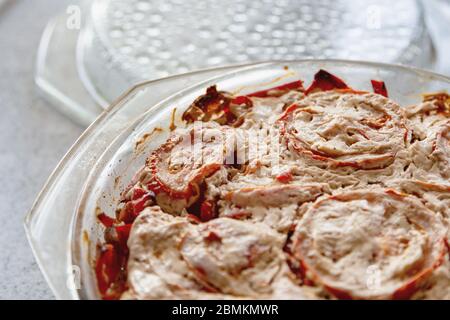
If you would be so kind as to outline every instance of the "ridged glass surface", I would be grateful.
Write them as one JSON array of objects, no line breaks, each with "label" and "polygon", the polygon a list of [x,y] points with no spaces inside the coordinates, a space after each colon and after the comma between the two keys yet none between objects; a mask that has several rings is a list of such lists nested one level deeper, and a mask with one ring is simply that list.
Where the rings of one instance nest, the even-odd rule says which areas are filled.
[{"label": "ridged glass surface", "polygon": [[415,0],[275,0],[246,1],[232,0],[223,1],[153,0],[94,0],[90,10],[90,21],[87,25],[82,40],[83,61],[82,66],[94,86],[108,98],[118,94],[134,83],[207,67],[267,60],[310,58],[334,58],[405,63],[420,66],[429,66],[431,58],[430,42],[424,26],[421,10]]}]

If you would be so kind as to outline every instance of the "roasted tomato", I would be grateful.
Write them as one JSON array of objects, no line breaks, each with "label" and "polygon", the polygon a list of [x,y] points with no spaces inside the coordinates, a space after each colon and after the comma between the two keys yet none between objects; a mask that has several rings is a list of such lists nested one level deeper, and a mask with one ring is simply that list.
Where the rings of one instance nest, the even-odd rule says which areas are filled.
[{"label": "roasted tomato", "polygon": [[108,216],[104,213],[103,212],[97,215],[97,219],[100,221],[103,226],[108,227],[112,227],[116,221],[116,220]]},{"label": "roasted tomato", "polygon": [[182,135],[178,135],[173,137],[152,154],[147,161],[147,167],[152,178],[148,182],[146,187],[155,194],[156,202],[160,206],[166,211],[172,213],[180,213],[183,209],[192,206],[199,198],[201,193],[200,188],[205,178],[209,177],[226,164],[228,157],[227,153],[234,149],[234,139],[224,139],[226,129],[219,126],[202,126],[199,128],[195,127]]},{"label": "roasted tomato", "polygon": [[123,222],[127,224],[132,223],[136,218],[146,207],[151,206],[154,202],[154,193],[150,191],[147,191],[140,187],[141,183],[142,182],[138,182],[131,190],[132,196],[128,199],[124,199],[121,207],[118,211],[117,217],[118,221]]},{"label": "roasted tomato", "polygon": [[200,219],[203,221],[207,221],[211,220],[216,217],[217,217],[215,205],[212,201],[204,200],[206,201],[202,202],[200,210]]},{"label": "roasted tomato", "polygon": [[315,74],[314,79],[312,83],[306,90],[306,94],[313,93],[319,91],[325,91],[337,89],[350,89],[344,81],[337,77],[326,71],[321,69]]},{"label": "roasted tomato", "polygon": [[104,244],[99,249],[99,253],[96,261],[96,265],[95,269],[98,288],[103,298],[108,300],[113,299],[118,299],[123,291],[124,291],[126,286],[125,277],[126,262],[128,257],[127,252],[123,252],[122,249],[115,245],[111,244]]},{"label": "roasted tomato", "polygon": [[188,123],[192,123],[196,121],[201,121],[205,122],[212,121],[216,122],[222,125],[240,125],[240,117],[248,111],[252,107],[252,103],[250,99],[246,97],[238,97],[234,98],[231,94],[224,92],[217,91],[216,86],[212,86],[207,89],[206,94],[196,99],[186,111],[182,114],[182,119]]},{"label": "roasted tomato", "polygon": [[272,88],[240,96],[234,96],[229,93],[217,90],[216,86],[212,86],[208,88],[206,94],[196,99],[184,113],[182,119],[188,123],[192,123],[196,121],[201,121],[205,122],[212,121],[216,122],[222,125],[238,126],[242,124],[243,117],[253,106],[252,97],[264,98],[269,97],[277,97],[293,90],[300,91],[304,91],[302,80],[298,80],[293,82],[285,84]]},{"label": "roasted tomato", "polygon": [[384,82],[382,81],[375,80],[371,80],[371,82],[374,92],[378,94],[385,96],[383,97],[388,97],[388,94],[386,86]]},{"label": "roasted tomato", "polygon": [[288,183],[292,181],[293,179],[292,173],[290,172],[283,172],[276,176],[276,180],[281,183]]}]

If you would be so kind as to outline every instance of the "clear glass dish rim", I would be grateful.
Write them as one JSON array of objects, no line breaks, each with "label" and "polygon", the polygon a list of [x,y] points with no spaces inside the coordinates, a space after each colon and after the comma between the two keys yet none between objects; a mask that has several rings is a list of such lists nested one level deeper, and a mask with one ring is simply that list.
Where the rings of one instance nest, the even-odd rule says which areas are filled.
[{"label": "clear glass dish rim", "polygon": [[[444,82],[450,84],[450,77],[446,76],[430,71],[398,64],[392,64],[373,62],[336,59],[299,59],[297,60],[287,60],[271,61],[215,68],[210,68],[196,71],[185,74],[170,76],[166,78],[146,81],[138,84],[131,88],[107,108],[83,133],[69,150],[59,163],[56,168],[50,176],[39,194],[30,211],[25,218],[25,226],[26,234],[38,264],[53,292],[58,298],[58,292],[53,288],[39,252],[38,245],[33,238],[31,225],[33,220],[42,213],[39,209],[40,203],[46,198],[63,171],[84,142],[90,137],[101,124],[106,124],[109,116],[120,110],[117,106],[123,107],[127,104],[121,104],[125,101],[140,89],[152,84],[169,79],[175,79],[184,77],[188,75],[199,73],[209,70],[224,70],[225,73],[211,78],[207,80],[196,83],[182,91],[188,90],[192,87],[196,87],[215,79],[220,79],[236,71],[226,72],[230,67],[234,67],[241,71],[266,67],[279,64],[288,63],[314,63],[335,64],[375,68],[386,69],[401,72],[412,72],[423,78],[428,78]],[[162,102],[178,94],[176,93],[160,101]],[[71,255],[73,253],[69,252],[67,254]],[[69,229],[74,231],[74,228]]]}]

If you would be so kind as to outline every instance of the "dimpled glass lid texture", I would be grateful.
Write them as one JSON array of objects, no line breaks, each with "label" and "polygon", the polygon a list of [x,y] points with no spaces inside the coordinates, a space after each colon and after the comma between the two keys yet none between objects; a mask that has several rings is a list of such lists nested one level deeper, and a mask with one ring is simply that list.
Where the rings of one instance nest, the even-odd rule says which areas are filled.
[{"label": "dimpled glass lid texture", "polygon": [[404,63],[420,66],[428,66],[431,62],[431,43],[425,28],[420,6],[413,0],[271,0],[247,1],[229,0],[225,1],[209,0],[198,1],[180,0],[95,0],[90,7],[90,13],[80,40],[81,66],[91,84],[105,97],[112,99],[137,82],[209,67],[268,60],[310,58],[332,58]]}]

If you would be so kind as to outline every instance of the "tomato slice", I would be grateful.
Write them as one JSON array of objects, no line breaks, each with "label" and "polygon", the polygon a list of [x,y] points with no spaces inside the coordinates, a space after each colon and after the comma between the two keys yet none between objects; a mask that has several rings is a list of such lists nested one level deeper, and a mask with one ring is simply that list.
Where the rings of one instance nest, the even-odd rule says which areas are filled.
[{"label": "tomato slice", "polygon": [[205,222],[213,219],[217,216],[215,210],[215,206],[213,202],[211,201],[206,200],[201,204],[200,211],[200,219]]},{"label": "tomato slice", "polygon": [[287,120],[292,113],[293,112],[298,108],[298,105],[294,103],[294,104],[291,105],[287,107],[283,113],[278,120],[279,121]]},{"label": "tomato slice", "polygon": [[147,194],[147,192],[143,189],[139,187],[134,187],[133,190],[132,200],[137,200],[141,198]]},{"label": "tomato slice", "polygon": [[282,173],[275,177],[278,182],[285,183],[285,184],[291,182],[293,178],[292,173],[290,172],[286,172]]},{"label": "tomato slice", "polygon": [[215,85],[208,88],[205,94],[196,99],[186,111],[182,114],[182,119],[188,123],[192,123],[196,121],[204,121],[202,122],[214,121],[222,125],[233,125],[238,123],[239,118],[239,114],[233,112],[231,104],[245,104],[247,109],[251,108],[252,104],[251,100],[245,97],[239,97],[235,98],[229,93],[218,91]]},{"label": "tomato slice", "polygon": [[326,71],[322,69],[315,74],[314,79],[311,85],[307,89],[305,93],[308,94],[313,93],[319,91],[325,91],[337,89],[351,89],[343,80]]},{"label": "tomato slice", "polygon": [[111,244],[105,244],[101,247],[99,256],[96,263],[96,268],[95,268],[97,280],[98,289],[102,295],[106,295],[108,290],[111,286],[116,280],[119,274],[121,269],[120,260],[116,248]]},{"label": "tomato slice", "polygon": [[386,86],[384,82],[382,81],[375,80],[371,80],[371,82],[374,92],[378,94],[382,95],[386,97],[388,97],[388,94]]},{"label": "tomato slice", "polygon": [[124,225],[116,226],[115,229],[117,233],[120,244],[125,247],[127,243],[129,237],[132,224],[126,224]]},{"label": "tomato slice", "polygon": [[[136,195],[132,198],[136,200],[131,200],[125,203],[123,207],[120,211],[118,215],[118,220],[127,224],[132,223],[143,210],[147,207],[153,203],[152,197],[149,193],[145,193],[140,197],[138,199]],[[142,190],[141,188],[136,190]],[[140,193],[140,191],[137,192]]]},{"label": "tomato slice", "polygon": [[206,237],[205,236],[205,240],[209,241],[210,242],[221,242],[222,238],[216,233],[214,231],[210,231]]},{"label": "tomato slice", "polygon": [[104,213],[99,213],[101,214],[97,215],[97,219],[101,222],[103,226],[107,227],[111,227],[114,225],[115,221],[116,220],[108,216]]},{"label": "tomato slice", "polygon": [[253,104],[252,100],[247,96],[239,96],[234,98],[233,97],[232,103],[238,105],[244,104],[251,107]]},{"label": "tomato slice", "polygon": [[178,213],[185,208],[188,208],[196,202],[201,196],[201,191],[200,189],[204,179],[212,175],[224,165],[227,159],[227,152],[234,149],[232,139],[224,139],[225,135],[229,132],[232,134],[236,133],[232,129],[214,125],[204,125],[199,128],[195,126],[187,132],[174,136],[167,142],[158,149],[154,151],[147,161],[147,168],[152,177],[146,188],[155,194],[156,203],[169,213]]}]

